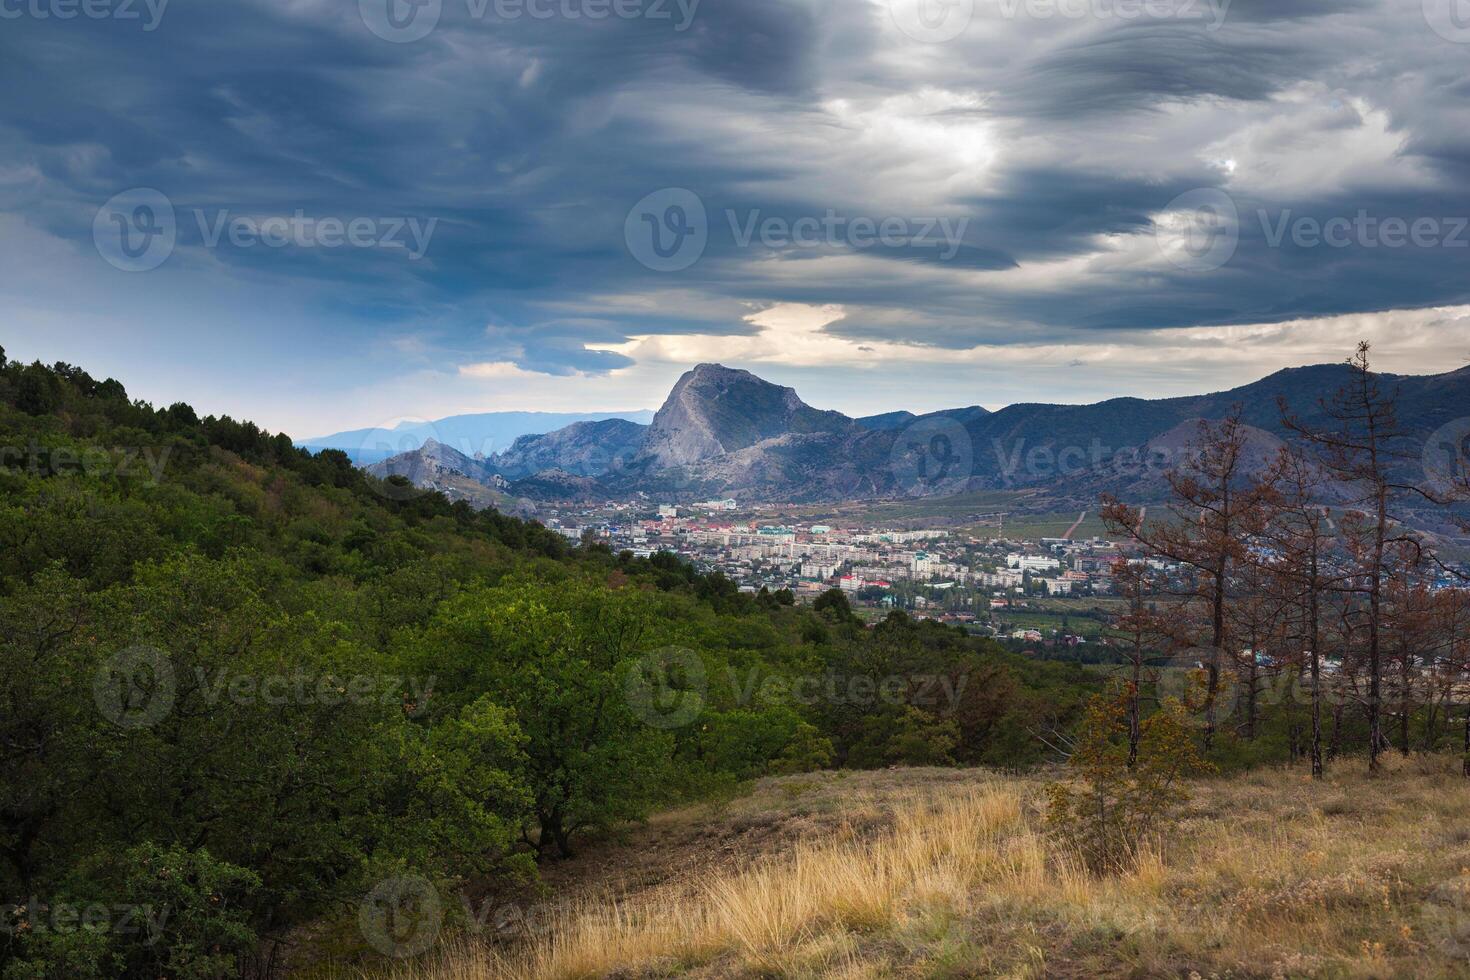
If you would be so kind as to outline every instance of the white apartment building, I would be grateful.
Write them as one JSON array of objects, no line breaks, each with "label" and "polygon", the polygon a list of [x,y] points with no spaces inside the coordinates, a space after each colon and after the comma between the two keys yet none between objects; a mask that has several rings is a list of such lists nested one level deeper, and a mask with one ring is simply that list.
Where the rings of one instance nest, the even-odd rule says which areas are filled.
[{"label": "white apartment building", "polygon": [[1013,553],[1007,556],[1007,564],[1009,568],[1033,572],[1060,570],[1060,560],[1052,557],[1024,555]]},{"label": "white apartment building", "polygon": [[910,563],[910,570],[916,577],[923,578],[934,576],[940,576],[958,578],[966,571],[954,563],[923,552],[918,552],[911,556]]},{"label": "white apartment building", "polygon": [[982,586],[993,588],[1013,588],[1020,587],[1023,583],[1023,573],[1019,571],[1001,570],[1002,571],[982,573],[978,577],[979,581]]},{"label": "white apartment building", "polygon": [[871,534],[864,534],[852,535],[851,539],[854,543],[893,544],[905,544],[949,537],[950,531],[934,529],[934,530],[900,531],[883,531]]}]

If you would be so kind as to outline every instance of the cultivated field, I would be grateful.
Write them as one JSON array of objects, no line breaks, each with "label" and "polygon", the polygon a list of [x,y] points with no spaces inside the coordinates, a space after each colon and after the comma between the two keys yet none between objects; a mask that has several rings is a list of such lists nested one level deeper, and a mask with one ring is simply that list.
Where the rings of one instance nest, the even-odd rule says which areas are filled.
[{"label": "cultivated field", "polygon": [[1108,531],[1095,506],[1087,511],[1078,510],[1032,513],[1014,513],[1006,517],[1003,531],[994,522],[962,528],[963,532],[978,539],[987,540],[1002,537],[1012,540],[1035,540],[1045,537],[1059,538],[1066,535],[1079,540],[1095,537],[1109,537]]}]

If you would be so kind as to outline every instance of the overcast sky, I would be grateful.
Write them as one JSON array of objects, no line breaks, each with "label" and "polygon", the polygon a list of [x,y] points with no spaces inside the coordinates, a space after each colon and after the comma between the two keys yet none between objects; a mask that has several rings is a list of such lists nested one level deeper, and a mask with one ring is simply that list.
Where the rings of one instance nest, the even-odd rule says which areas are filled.
[{"label": "overcast sky", "polygon": [[301,437],[389,420],[501,409],[616,410],[656,407],[680,372],[698,361],[720,361],[796,387],[809,403],[850,413],[1217,391],[1288,366],[1344,358],[1360,336],[1377,341],[1382,367],[1415,374],[1455,369],[1470,354],[1470,13],[1446,0],[654,0],[0,0],[0,343],[12,357],[70,361],[123,380],[135,396],[242,416]]}]

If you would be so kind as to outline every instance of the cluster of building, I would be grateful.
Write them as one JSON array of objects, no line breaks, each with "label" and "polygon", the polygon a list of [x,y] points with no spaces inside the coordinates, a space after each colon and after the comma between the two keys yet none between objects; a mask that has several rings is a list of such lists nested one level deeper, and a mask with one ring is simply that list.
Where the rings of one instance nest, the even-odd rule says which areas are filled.
[{"label": "cluster of building", "polygon": [[[1146,564],[1162,581],[1186,578],[1185,569],[1096,537],[1026,539],[1015,536],[983,535],[973,526],[902,528],[841,525],[834,519],[804,521],[777,505],[744,505],[730,498],[688,506],[637,500],[540,515],[548,527],[575,541],[595,541],[642,558],[668,551],[708,572],[719,572],[746,592],[789,590],[805,602],[831,589],[841,590],[858,611],[902,609],[916,616],[962,626],[971,632],[1050,648],[1105,642],[1111,614],[1091,599],[1118,595],[1113,576],[1121,561]],[[1437,588],[1463,588],[1462,570],[1433,585]]]},{"label": "cluster of building", "polygon": [[810,599],[830,589],[841,589],[857,607],[900,608],[930,617],[997,631],[1004,625],[1004,610],[1023,608],[1030,598],[1113,595],[1113,568],[1123,555],[1115,545],[1102,539],[1044,538],[1036,541],[980,537],[952,528],[888,528],[793,522],[772,508],[743,508],[734,501],[713,501],[694,506],[613,504],[573,515],[559,514],[547,524],[572,539],[593,538],[616,550],[646,557],[662,550],[674,553],[707,571],[719,571],[745,591],[790,589],[800,598]]}]

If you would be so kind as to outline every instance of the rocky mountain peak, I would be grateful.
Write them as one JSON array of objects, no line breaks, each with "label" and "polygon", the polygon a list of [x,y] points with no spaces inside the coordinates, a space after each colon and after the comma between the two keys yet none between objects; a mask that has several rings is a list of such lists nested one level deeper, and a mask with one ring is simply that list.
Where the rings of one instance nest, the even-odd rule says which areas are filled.
[{"label": "rocky mountain peak", "polygon": [[734,452],[789,433],[830,431],[846,429],[852,422],[840,413],[819,411],[804,404],[793,389],[769,383],[749,372],[713,363],[703,363],[682,375],[648,429],[643,454],[659,467],[680,467]]}]

